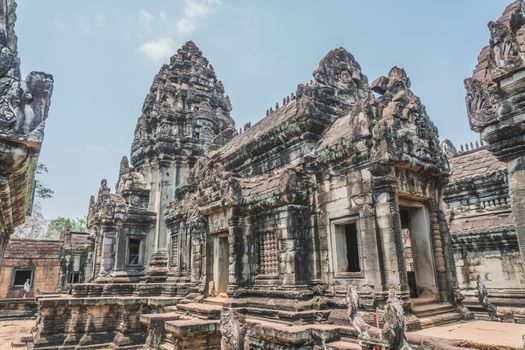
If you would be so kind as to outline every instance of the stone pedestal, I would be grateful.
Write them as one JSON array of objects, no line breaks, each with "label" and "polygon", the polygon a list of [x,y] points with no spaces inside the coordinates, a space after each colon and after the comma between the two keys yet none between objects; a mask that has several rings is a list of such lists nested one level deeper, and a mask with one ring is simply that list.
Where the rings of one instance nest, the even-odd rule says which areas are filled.
[{"label": "stone pedestal", "polygon": [[145,276],[141,280],[142,282],[151,283],[160,283],[165,282],[168,276],[169,269],[168,268],[168,256],[166,250],[160,249],[154,253],[150,262],[150,266],[146,271]]}]

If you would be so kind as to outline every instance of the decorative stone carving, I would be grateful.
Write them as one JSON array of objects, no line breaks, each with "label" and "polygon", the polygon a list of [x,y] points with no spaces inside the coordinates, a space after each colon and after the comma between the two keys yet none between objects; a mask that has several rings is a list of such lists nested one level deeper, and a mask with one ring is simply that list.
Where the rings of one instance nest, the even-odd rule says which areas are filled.
[{"label": "decorative stone carving", "polygon": [[399,350],[409,350],[413,349],[408,342],[405,336],[405,319],[403,307],[401,301],[396,297],[396,293],[392,288],[389,292],[388,297],[385,307],[384,320],[384,325],[382,329],[368,325],[364,320],[356,315],[360,305],[359,296],[356,288],[350,285],[348,288],[347,297],[346,299],[348,306],[347,314],[352,324],[359,334],[360,341],[364,344],[370,345],[374,344],[381,345],[388,345],[388,349]]},{"label": "decorative stone carving", "polygon": [[480,275],[478,275],[476,280],[477,288],[477,294],[478,300],[479,302],[488,313],[491,320],[499,320],[498,316],[497,315],[497,306],[491,303],[488,298],[488,292],[486,288],[484,283],[482,281]]},{"label": "decorative stone carving", "polygon": [[0,265],[2,261],[3,253],[7,242],[15,227],[23,223],[27,214],[31,212],[33,198],[35,169],[44,135],[45,121],[47,117],[53,88],[53,75],[41,72],[30,72],[23,81],[20,71],[20,61],[17,51],[17,40],[14,29],[16,18],[15,10],[17,6],[15,0],[3,0],[0,9],[0,201],[2,205],[0,211]]},{"label": "decorative stone carving", "polygon": [[221,347],[222,350],[244,350],[244,341],[248,328],[246,322],[245,316],[241,314],[237,311],[231,308],[223,308],[221,315],[221,326],[220,328],[222,336]]},{"label": "decorative stone carving", "polygon": [[231,106],[228,96],[225,96],[222,84],[216,77],[212,67],[195,44],[190,41],[181,47],[171,59],[170,63],[163,66],[155,78],[149,93],[145,99],[141,116],[138,121],[132,146],[132,163],[140,168],[144,164],[154,159],[165,161],[176,160],[171,149],[181,147],[181,135],[189,142],[182,145],[189,152],[197,155],[203,152],[206,147],[219,132],[228,128],[234,128],[234,123],[229,114]]}]

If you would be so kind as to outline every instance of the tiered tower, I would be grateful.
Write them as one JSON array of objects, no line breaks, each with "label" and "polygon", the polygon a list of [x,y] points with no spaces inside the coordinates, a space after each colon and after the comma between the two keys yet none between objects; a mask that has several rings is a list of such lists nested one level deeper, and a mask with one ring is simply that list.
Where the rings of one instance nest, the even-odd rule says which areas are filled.
[{"label": "tiered tower", "polygon": [[[106,209],[102,203],[92,203],[88,223],[97,232],[99,248],[99,263],[94,263],[95,276],[100,271],[106,276],[113,271],[126,271],[129,264],[129,238],[140,240],[139,257],[139,266],[131,268],[136,270],[140,268],[159,264],[166,268],[169,240],[164,215],[166,206],[174,200],[176,190],[180,185],[185,174],[203,154],[214,137],[224,130],[234,129],[235,125],[229,114],[231,106],[228,96],[224,95],[223,84],[216,78],[213,68],[195,44],[190,41],[183,45],[171,59],[169,64],[163,65],[156,77],[144,102],[142,113],[138,120],[131,149],[131,166],[127,166],[127,160],[123,160],[116,195],[105,196],[115,209],[103,223],[99,218],[105,217],[96,213]],[[136,197],[144,198],[143,191],[148,190],[144,200],[129,200],[129,191],[134,189],[140,192]],[[116,245],[116,254],[112,254],[110,249],[111,245]],[[137,218],[142,215],[144,219],[138,220],[144,225],[138,225]],[[110,238],[105,237],[104,231],[111,232]],[[155,219],[149,220],[153,215]],[[132,184],[126,187],[126,183]]]}]

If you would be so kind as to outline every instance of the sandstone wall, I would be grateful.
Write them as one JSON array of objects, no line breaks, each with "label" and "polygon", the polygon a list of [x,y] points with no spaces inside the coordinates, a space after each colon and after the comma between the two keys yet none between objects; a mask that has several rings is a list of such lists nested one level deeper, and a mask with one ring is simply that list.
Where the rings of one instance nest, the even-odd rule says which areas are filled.
[{"label": "sandstone wall", "polygon": [[60,270],[60,262],[58,258],[13,258],[5,257],[0,273],[0,298],[5,298],[22,297],[23,293],[23,287],[12,287],[15,269],[34,269],[32,285],[33,289],[33,294],[39,294],[39,291],[55,291],[59,280]]}]

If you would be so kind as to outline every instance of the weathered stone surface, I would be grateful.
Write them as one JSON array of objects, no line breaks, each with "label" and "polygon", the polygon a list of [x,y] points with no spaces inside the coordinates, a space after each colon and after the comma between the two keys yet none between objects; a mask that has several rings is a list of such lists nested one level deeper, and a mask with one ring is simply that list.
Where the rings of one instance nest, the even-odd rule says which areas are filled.
[{"label": "weathered stone surface", "polygon": [[525,53],[525,3],[521,0],[517,0],[508,6],[501,17],[496,22],[489,22],[489,27],[491,38],[488,46],[483,48],[478,59],[478,63],[471,78],[465,79],[465,86],[467,90],[466,102],[470,125],[472,129],[480,133],[483,140],[489,144],[488,149],[499,159],[507,163],[510,198],[515,219],[517,241],[520,248],[522,263],[525,264],[525,116],[525,106],[521,102],[525,87],[525,67],[524,63]]},{"label": "weathered stone surface", "polygon": [[44,127],[48,112],[53,85],[53,76],[42,72],[32,72],[23,80],[20,74],[20,61],[17,51],[17,39],[14,31],[16,3],[14,0],[3,0],[0,9],[0,205],[0,264],[8,240],[15,227],[24,222],[27,214],[31,212],[33,197],[35,168],[44,134]]},{"label": "weathered stone surface", "polygon": [[486,146],[476,147],[472,145],[468,148],[461,146],[461,150],[448,155],[451,171],[450,180],[444,191],[444,201],[446,205],[446,212],[454,248],[454,254],[459,285],[465,297],[464,303],[478,315],[484,317],[487,315],[484,309],[479,305],[476,294],[476,279],[479,274],[487,287],[492,302],[500,306],[525,307],[525,275],[516,234],[515,219],[511,209],[511,201],[509,197],[507,166],[488,151]]},{"label": "weathered stone surface", "polygon": [[[410,89],[410,81],[404,69],[396,67],[370,85],[353,56],[342,48],[331,50],[321,61],[310,83],[302,84],[255,125],[248,125],[238,135],[229,116],[230,104],[219,81],[194,43],[186,43],[156,77],[137,124],[131,155],[132,165],[123,157],[119,178],[114,194],[103,179],[97,199],[90,200],[88,223],[94,246],[85,274],[92,276],[92,282],[72,287],[72,296],[61,300],[39,300],[42,311],[34,336],[36,348],[58,343],[83,345],[109,343],[116,348],[147,341],[148,346],[179,349],[216,349],[222,341],[224,347],[237,349],[249,344],[251,349],[305,349],[336,342],[346,337],[357,340],[357,331],[343,315],[346,308],[345,297],[348,286],[353,285],[364,301],[358,312],[370,324],[378,308],[378,322],[387,324],[380,341],[402,349],[408,347],[402,335],[406,315],[407,328],[421,328],[422,322],[408,307],[420,296],[430,295],[432,306],[424,305],[425,318],[444,308],[450,312],[444,322],[459,319],[457,289],[451,242],[440,198],[448,176],[448,162],[438,143],[438,133],[420,100]],[[173,312],[168,318],[145,316],[141,319],[149,334],[140,339],[132,313]],[[141,299],[178,297],[176,305],[162,307]],[[107,329],[107,335],[100,331],[101,321]],[[387,294],[395,290],[400,300]],[[71,334],[66,339],[57,332]]]}]

